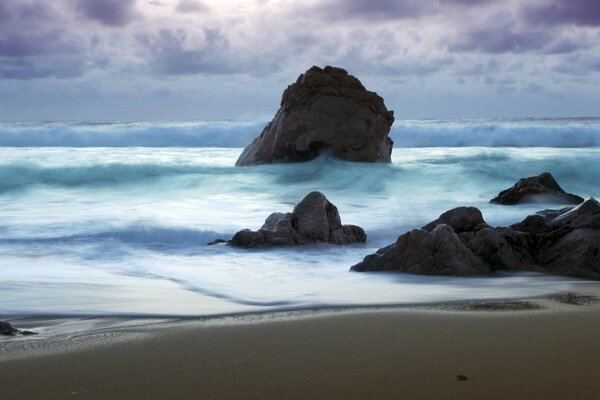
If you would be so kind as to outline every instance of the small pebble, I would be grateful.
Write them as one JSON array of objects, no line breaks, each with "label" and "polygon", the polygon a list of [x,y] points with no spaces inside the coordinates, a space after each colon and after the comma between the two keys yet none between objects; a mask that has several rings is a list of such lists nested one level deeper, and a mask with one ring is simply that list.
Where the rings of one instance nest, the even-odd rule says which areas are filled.
[{"label": "small pebble", "polygon": [[467,381],[468,379],[468,377],[464,375],[457,375],[456,377],[458,381]]}]

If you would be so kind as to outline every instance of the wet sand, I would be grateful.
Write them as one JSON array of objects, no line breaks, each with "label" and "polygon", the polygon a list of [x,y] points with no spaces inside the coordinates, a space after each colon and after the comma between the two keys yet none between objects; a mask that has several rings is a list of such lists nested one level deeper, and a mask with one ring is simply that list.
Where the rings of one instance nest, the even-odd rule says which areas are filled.
[{"label": "wet sand", "polygon": [[598,399],[600,394],[600,305],[591,299],[568,296],[542,300],[493,303],[469,303],[431,307],[397,307],[279,312],[210,318],[133,318],[129,317],[57,318],[9,318],[16,327],[36,330],[40,334],[29,337],[0,337],[0,389],[3,397],[14,399],[434,399]]}]

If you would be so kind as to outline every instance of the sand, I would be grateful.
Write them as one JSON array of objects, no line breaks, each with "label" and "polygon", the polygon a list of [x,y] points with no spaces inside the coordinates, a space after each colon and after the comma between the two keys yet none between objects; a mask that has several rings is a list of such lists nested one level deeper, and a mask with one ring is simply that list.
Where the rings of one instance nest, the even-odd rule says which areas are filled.
[{"label": "sand", "polygon": [[[211,318],[129,318],[125,317],[61,318],[12,318],[10,322],[19,327],[36,330],[41,333],[34,337],[0,338],[0,394],[7,399],[422,399],[600,399],[600,305],[556,299],[548,300],[424,307],[398,307],[280,312]],[[456,375],[464,375],[468,380],[458,380]]]}]

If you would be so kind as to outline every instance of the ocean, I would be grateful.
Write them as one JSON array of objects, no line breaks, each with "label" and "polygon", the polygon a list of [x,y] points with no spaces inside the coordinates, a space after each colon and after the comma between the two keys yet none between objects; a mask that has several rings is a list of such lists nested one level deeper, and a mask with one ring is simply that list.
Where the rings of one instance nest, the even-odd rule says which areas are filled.
[{"label": "ocean", "polygon": [[[0,122],[0,315],[100,315],[210,315],[263,310],[366,305],[411,304],[537,296],[596,283],[534,273],[503,274],[487,278],[432,277],[390,273],[363,274],[348,272],[350,267],[410,229],[424,225],[452,207],[468,205],[480,208],[486,221],[493,226],[507,226],[538,210],[559,207],[555,205],[497,206],[487,201],[522,177],[551,172],[566,191],[587,197],[600,195],[600,118],[475,120],[396,120],[390,136],[395,142],[391,164],[365,164],[340,161],[324,156],[307,163],[233,167],[243,147],[259,134],[266,121],[108,122]],[[216,238],[228,239],[240,228],[258,229],[271,212],[288,211],[310,191],[321,191],[338,207],[343,223],[361,225],[369,236],[365,244],[342,246],[320,244],[290,248],[234,249],[224,245],[205,246]]]}]

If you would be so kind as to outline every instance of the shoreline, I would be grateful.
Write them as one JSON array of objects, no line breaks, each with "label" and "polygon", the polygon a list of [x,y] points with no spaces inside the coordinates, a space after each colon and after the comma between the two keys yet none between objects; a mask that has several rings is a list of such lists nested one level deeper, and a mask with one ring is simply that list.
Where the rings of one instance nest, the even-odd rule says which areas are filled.
[{"label": "shoreline", "polygon": [[[0,339],[0,379],[6,396],[20,399],[77,397],[93,399],[216,398],[380,398],[541,399],[576,398],[594,400],[600,388],[600,346],[596,343],[600,330],[600,304],[597,297],[572,293],[563,298],[509,299],[502,301],[465,302],[437,305],[327,308],[223,315],[217,317],[79,316],[10,318],[18,328],[38,330],[39,335]],[[458,381],[456,375],[466,375],[468,381]]]}]

